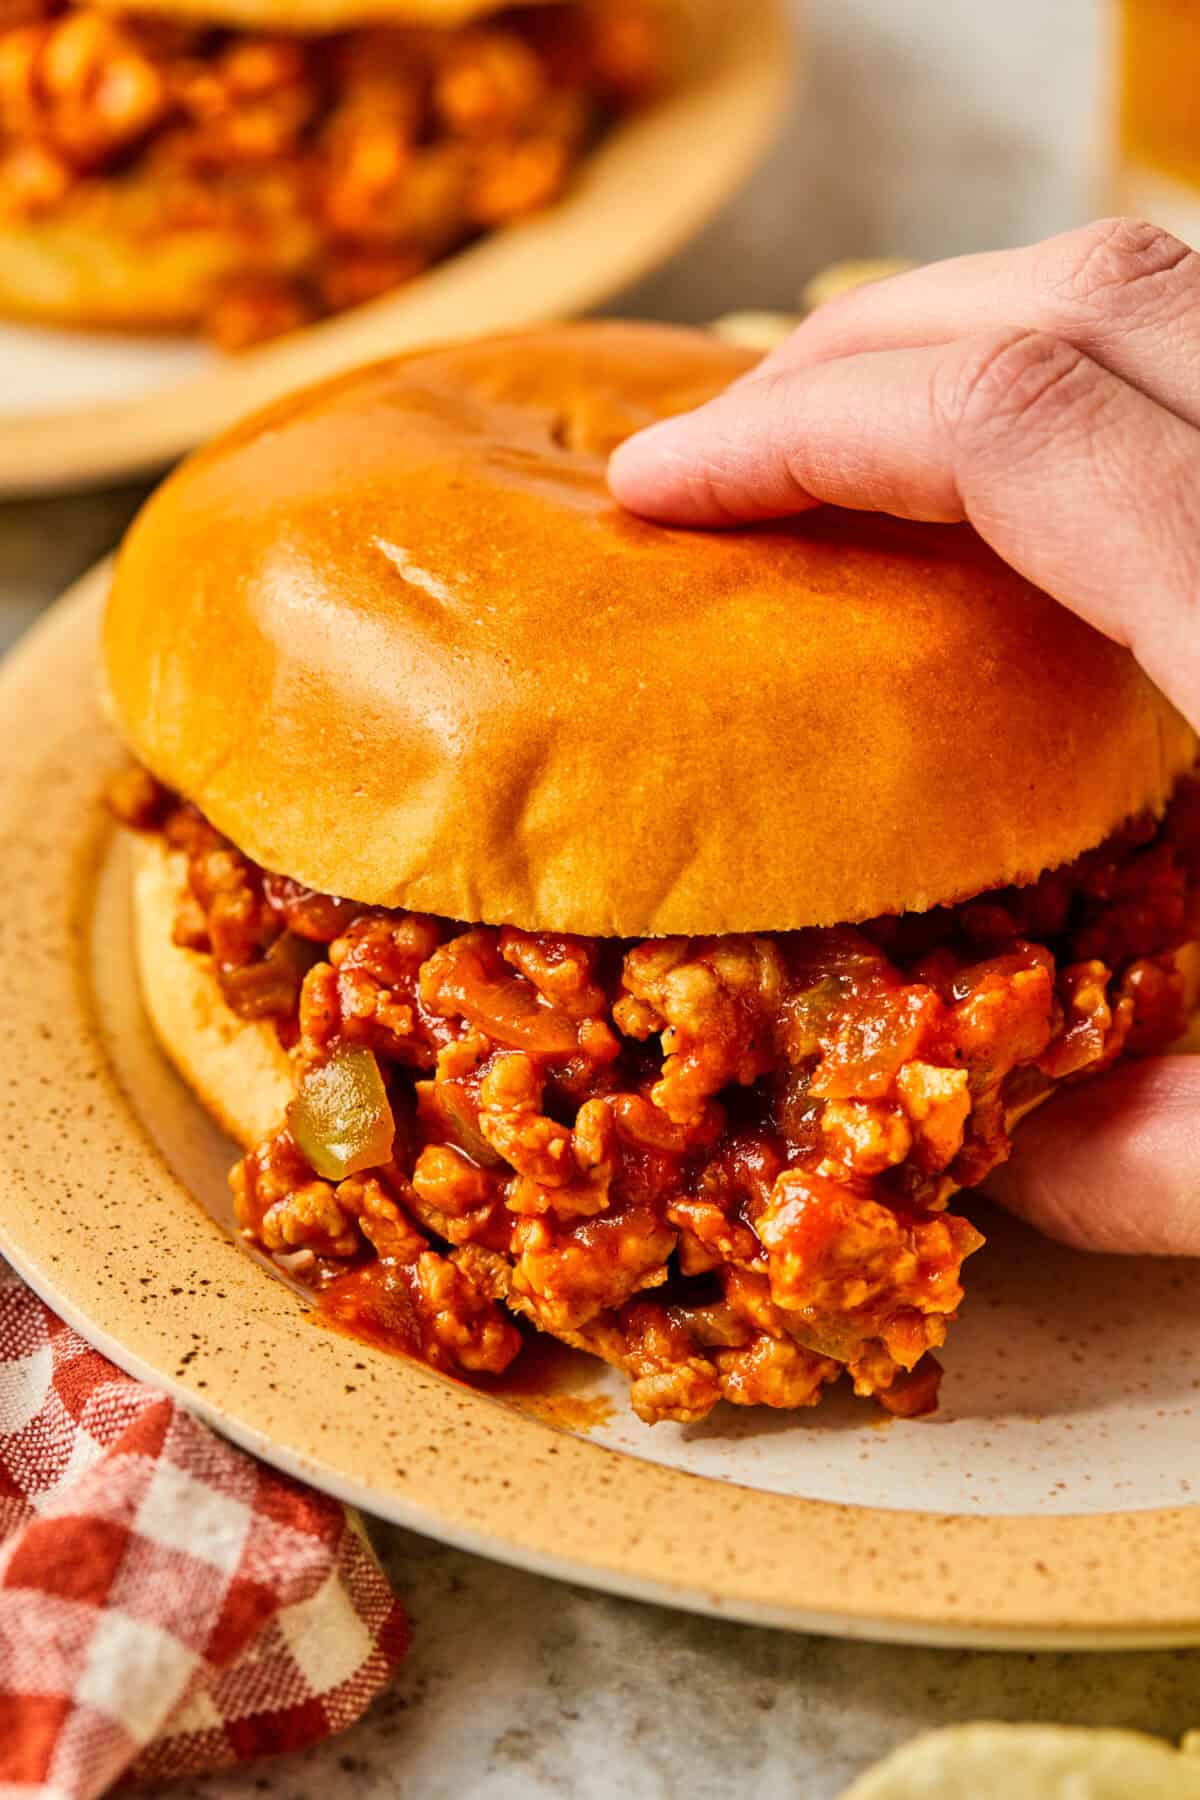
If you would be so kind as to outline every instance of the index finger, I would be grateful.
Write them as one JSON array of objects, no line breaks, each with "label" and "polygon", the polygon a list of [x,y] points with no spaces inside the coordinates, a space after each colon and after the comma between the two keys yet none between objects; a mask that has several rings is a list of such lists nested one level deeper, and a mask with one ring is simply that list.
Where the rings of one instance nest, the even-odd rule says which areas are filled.
[{"label": "index finger", "polygon": [[822,502],[907,518],[951,522],[967,519],[1008,563],[1096,627],[1132,649],[1144,668],[1194,726],[1200,717],[1200,433],[1062,341],[1039,333],[989,332],[945,346],[865,353],[736,387],[693,413],[668,419],[624,442],[610,462],[610,485],[624,505],[663,522],[712,526],[782,517]]},{"label": "index finger", "polygon": [[760,379],[862,352],[946,343],[972,332],[1013,327],[1048,332],[1067,341],[1141,391],[1195,424],[1200,424],[1200,256],[1179,239],[1141,220],[1106,219],[1026,248],[954,258],[860,286],[819,308],[750,373]]},{"label": "index finger", "polygon": [[1076,1247],[1108,1253],[1200,1256],[1200,1056],[1165,1056],[1125,1062],[1092,1082],[1064,1090],[1017,1128],[1011,1159],[988,1177],[987,1191],[1046,1234]]}]

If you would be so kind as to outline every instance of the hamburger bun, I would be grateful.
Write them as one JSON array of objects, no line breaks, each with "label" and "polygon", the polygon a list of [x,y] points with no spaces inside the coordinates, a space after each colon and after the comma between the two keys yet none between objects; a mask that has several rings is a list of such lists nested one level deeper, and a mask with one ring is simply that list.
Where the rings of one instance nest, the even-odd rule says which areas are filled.
[{"label": "hamburger bun", "polygon": [[119,558],[104,636],[108,673],[119,722],[136,755],[256,861],[328,893],[475,921],[625,936],[789,929],[925,908],[1035,876],[1096,844],[1131,813],[1160,810],[1197,752],[1193,733],[1127,654],[1006,568],[972,531],[823,509],[783,526],[707,534],[664,529],[621,512],[605,490],[606,452],[635,427],[700,401],[750,365],[752,358],[698,331],[593,322],[438,349],[360,370],[277,404],[189,460],[148,502]]},{"label": "hamburger bun", "polygon": [[138,837],[132,843],[134,950],[144,1002],[154,1033],[179,1072],[215,1120],[245,1150],[276,1130],[294,1090],[292,1065],[272,1023],[241,1020],[228,1008],[219,988],[211,958],[177,946],[172,940],[176,914],[186,888],[186,860],[155,837]]},{"label": "hamburger bun", "polygon": [[284,229],[276,207],[265,215],[266,230],[231,232],[227,225],[163,226],[160,178],[137,169],[122,176],[83,183],[60,209],[45,217],[0,224],[0,315],[73,327],[166,330],[193,326],[204,318],[213,294],[230,278],[259,275],[289,276],[304,269],[318,245],[316,230],[297,216]]}]

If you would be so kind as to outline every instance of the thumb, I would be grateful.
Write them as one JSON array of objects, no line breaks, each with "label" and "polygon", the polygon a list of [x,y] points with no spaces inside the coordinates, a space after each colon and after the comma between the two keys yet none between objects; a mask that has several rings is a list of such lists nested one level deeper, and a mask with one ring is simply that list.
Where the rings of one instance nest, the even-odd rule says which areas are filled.
[{"label": "thumb", "polygon": [[1170,1056],[1129,1062],[1088,1084],[1065,1091],[1017,1127],[1012,1158],[988,1179],[987,1192],[1051,1237],[1077,1248],[1103,1252],[1151,1255],[1200,1255],[1200,1056]]},{"label": "thumb", "polygon": [[759,379],[753,372],[693,412],[667,418],[638,432],[617,447],[609,461],[608,482],[615,499],[633,511],[682,525],[713,526],[784,517],[820,503],[793,472],[789,462],[797,448],[796,386],[801,377],[789,373]]}]

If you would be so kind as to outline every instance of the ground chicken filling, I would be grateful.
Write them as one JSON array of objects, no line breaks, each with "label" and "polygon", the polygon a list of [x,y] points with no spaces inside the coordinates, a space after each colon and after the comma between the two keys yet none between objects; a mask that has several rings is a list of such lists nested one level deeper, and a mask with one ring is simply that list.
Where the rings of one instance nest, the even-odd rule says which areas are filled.
[{"label": "ground chicken filling", "polygon": [[503,1372],[523,1343],[512,1316],[625,1370],[642,1419],[700,1421],[722,1398],[740,1405],[810,1406],[841,1376],[897,1414],[931,1411],[941,1374],[934,1356],[962,1299],[961,1265],[983,1239],[947,1202],[1007,1157],[1011,1117],[1054,1088],[1167,1044],[1185,1028],[1200,949],[1200,779],[1184,780],[1162,825],[1144,819],[1038,883],[924,914],[790,933],[621,941],[471,925],[332,899],[255,866],[191,808],[136,769],[121,781],[113,801],[127,824],[160,833],[187,865],[175,941],[212,957],[228,1005],[243,1018],[272,1021],[295,1060],[298,1094],[279,1130],[237,1165],[232,1178],[242,1232],[315,1291],[324,1313],[456,1373]]},{"label": "ground chicken filling", "polygon": [[461,29],[375,28],[316,38],[238,32],[121,16],[60,0],[0,0],[0,221],[48,219],[67,214],[79,197],[134,174],[144,177],[140,230],[158,237],[213,227],[245,250],[245,270],[227,275],[208,297],[207,327],[215,340],[233,349],[390,290],[472,236],[542,208],[561,194],[573,165],[606,120],[649,96],[659,78],[662,49],[657,0],[587,0],[508,11]]}]

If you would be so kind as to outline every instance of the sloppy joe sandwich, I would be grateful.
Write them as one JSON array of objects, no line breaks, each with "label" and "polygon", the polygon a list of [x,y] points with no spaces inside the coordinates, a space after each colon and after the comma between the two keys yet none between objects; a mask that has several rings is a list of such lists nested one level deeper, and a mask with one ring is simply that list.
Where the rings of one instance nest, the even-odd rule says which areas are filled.
[{"label": "sloppy joe sandwich", "polygon": [[633,429],[711,396],[752,359],[700,332],[596,322],[432,351],[362,370],[278,404],[192,458],[150,499],[120,553],[104,633],[110,695],[137,766],[120,779],[114,803],[137,833],[134,913],[146,1005],[166,1051],[245,1152],[232,1177],[241,1232],[311,1290],[322,1312],[454,1373],[501,1372],[540,1331],[624,1369],[642,1419],[700,1420],[719,1402],[801,1408],[842,1378],[898,1414],[935,1405],[939,1348],[962,1301],[962,1267],[982,1238],[955,1197],[1007,1157],[1014,1120],[1050,1093],[1175,1038],[1192,1003],[1200,916],[1200,800],[1193,733],[1128,655],[1005,567],[971,531],[824,509],[785,524],[709,534],[666,529],[623,513],[606,491],[605,457]]},{"label": "sloppy joe sandwich", "polygon": [[393,289],[468,239],[552,203],[606,120],[646,98],[658,81],[663,50],[659,0],[569,0],[496,9],[485,0],[143,0],[132,10],[112,0],[8,0],[0,14],[0,313],[67,324],[151,328],[201,328],[226,348],[239,348]]}]

